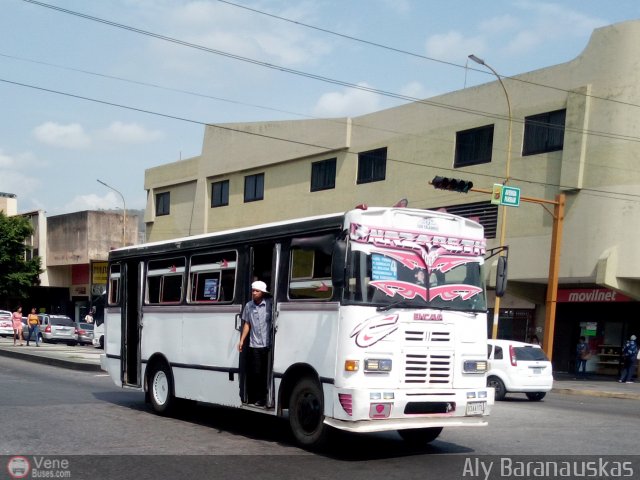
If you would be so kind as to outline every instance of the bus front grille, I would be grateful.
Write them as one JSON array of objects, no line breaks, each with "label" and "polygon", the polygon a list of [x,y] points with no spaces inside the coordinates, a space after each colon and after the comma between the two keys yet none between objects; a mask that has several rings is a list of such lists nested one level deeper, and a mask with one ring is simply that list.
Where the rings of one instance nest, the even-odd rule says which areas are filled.
[{"label": "bus front grille", "polygon": [[442,386],[451,384],[453,367],[452,356],[446,353],[421,354],[415,353],[406,353],[405,358],[404,383],[408,385],[425,385]]}]

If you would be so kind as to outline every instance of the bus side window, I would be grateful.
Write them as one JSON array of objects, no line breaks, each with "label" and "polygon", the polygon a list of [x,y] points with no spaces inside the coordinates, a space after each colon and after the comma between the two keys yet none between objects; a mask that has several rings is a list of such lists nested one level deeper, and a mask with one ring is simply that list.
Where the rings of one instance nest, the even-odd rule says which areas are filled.
[{"label": "bus side window", "polygon": [[198,303],[231,302],[234,297],[234,289],[236,277],[237,265],[237,251],[227,251],[225,252],[210,253],[193,255],[190,260],[190,268],[189,279],[190,291],[189,302]]},{"label": "bus side window", "polygon": [[108,296],[108,305],[119,305],[119,294],[120,272],[120,264],[111,264],[109,272],[109,280],[108,287],[109,291]]},{"label": "bus side window", "polygon": [[186,262],[184,258],[171,258],[169,259],[151,260],[148,264],[147,277],[146,304],[173,304],[182,302],[185,266]]},{"label": "bus side window", "polygon": [[318,249],[311,249],[291,248],[291,264],[289,280],[289,298],[293,300],[307,299],[322,300],[327,300],[332,298],[333,294],[333,287],[331,279],[331,256]]}]

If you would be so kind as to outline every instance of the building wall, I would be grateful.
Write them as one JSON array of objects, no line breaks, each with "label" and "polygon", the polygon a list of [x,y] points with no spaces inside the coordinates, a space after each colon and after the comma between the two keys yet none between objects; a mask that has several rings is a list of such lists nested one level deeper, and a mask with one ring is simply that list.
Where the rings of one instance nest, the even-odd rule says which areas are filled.
[{"label": "building wall", "polygon": [[[358,204],[391,205],[404,196],[412,207],[427,208],[489,200],[484,193],[461,194],[434,190],[427,182],[436,175],[469,179],[479,188],[491,188],[492,183],[502,183],[506,170],[509,123],[504,92],[497,80],[485,84],[355,118],[225,125],[229,130],[207,127],[200,157],[161,166],[146,171],[145,182],[149,197],[146,220],[149,241],[158,240],[288,218],[347,210]],[[583,53],[570,62],[503,79],[512,104],[512,141],[509,185],[520,187],[524,197],[552,200],[562,191],[567,196],[560,270],[560,284],[597,284],[618,290],[640,300],[640,255],[633,240],[640,235],[640,168],[640,124],[636,105],[640,104],[640,63],[640,21],[630,21],[595,30]],[[521,203],[520,207],[507,209],[507,241],[510,248],[510,279],[514,281],[520,295],[529,296],[539,304],[546,284],[553,219],[546,209],[531,203]],[[561,109],[567,109],[564,150],[522,157],[524,117]],[[492,162],[453,169],[456,131],[495,124]],[[386,180],[362,185],[356,183],[358,153],[387,146]],[[338,158],[336,189],[310,193],[311,162],[334,157]],[[265,197],[262,201],[243,203],[244,176],[265,171]],[[211,182],[230,179],[230,205],[210,209]],[[156,218],[153,207],[155,192],[171,191],[171,215]],[[268,139],[260,134],[291,139],[297,144]]]},{"label": "building wall", "polygon": [[0,211],[4,212],[8,216],[12,216],[17,214],[17,199],[15,194],[9,193],[0,192]]}]

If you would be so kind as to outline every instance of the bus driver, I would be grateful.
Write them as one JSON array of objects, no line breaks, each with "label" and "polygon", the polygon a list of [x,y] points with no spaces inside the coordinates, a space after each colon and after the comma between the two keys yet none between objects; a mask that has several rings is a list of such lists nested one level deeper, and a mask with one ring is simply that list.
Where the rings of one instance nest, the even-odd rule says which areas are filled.
[{"label": "bus driver", "polygon": [[250,338],[247,375],[248,403],[261,407],[266,406],[267,388],[267,370],[271,336],[272,304],[270,299],[266,298],[267,288],[265,282],[256,281],[251,284],[252,292],[252,300],[245,305],[242,314],[243,326],[240,340],[237,350],[241,353],[248,334]]}]

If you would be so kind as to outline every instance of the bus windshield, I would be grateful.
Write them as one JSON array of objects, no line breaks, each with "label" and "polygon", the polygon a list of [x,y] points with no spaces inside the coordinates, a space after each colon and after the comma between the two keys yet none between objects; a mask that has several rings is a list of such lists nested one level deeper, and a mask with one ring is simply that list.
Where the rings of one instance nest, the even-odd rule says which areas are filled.
[{"label": "bus windshield", "polygon": [[444,253],[438,256],[426,255],[426,259],[416,251],[401,249],[390,249],[352,244],[348,264],[348,278],[344,301],[350,304],[364,304],[385,309],[394,307],[405,308],[431,308],[480,312],[486,312],[486,303],[483,267],[483,259],[479,257]]}]

